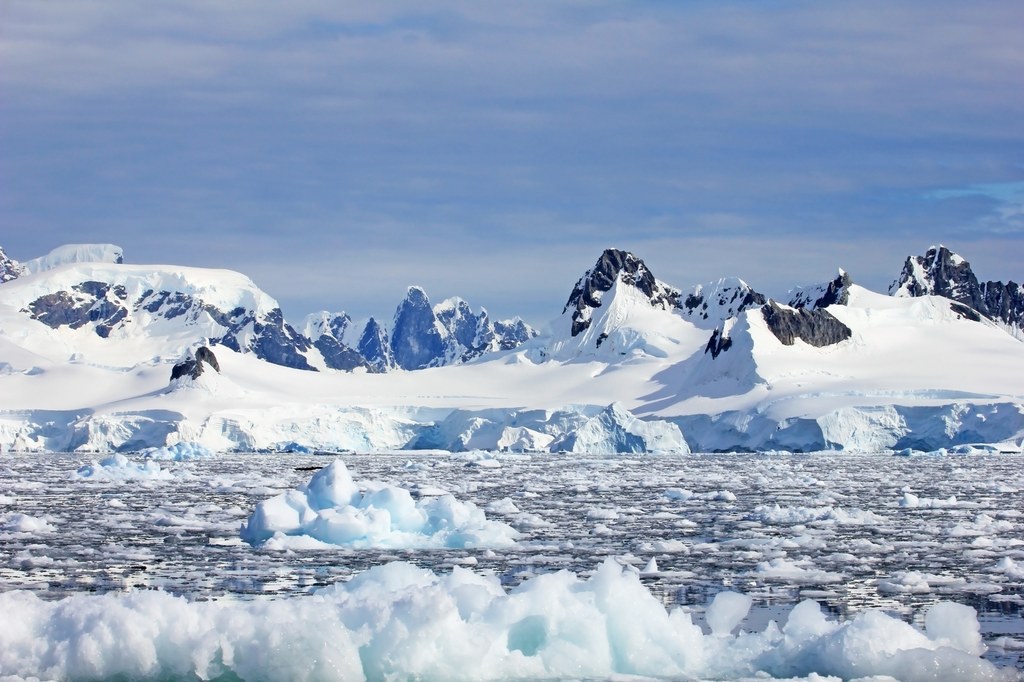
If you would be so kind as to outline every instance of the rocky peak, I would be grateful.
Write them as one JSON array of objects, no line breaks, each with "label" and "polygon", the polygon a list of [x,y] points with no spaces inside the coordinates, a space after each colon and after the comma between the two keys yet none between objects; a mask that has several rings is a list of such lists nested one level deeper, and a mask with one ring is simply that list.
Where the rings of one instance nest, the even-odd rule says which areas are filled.
[{"label": "rocky peak", "polygon": [[444,328],[440,325],[424,290],[416,285],[408,288],[406,297],[399,305],[395,314],[391,337],[391,348],[397,365],[403,369],[420,369],[437,365],[439,360],[445,356]]},{"label": "rocky peak", "polygon": [[476,349],[487,344],[487,337],[492,333],[486,309],[481,309],[479,314],[475,313],[467,302],[460,298],[451,298],[434,307],[434,312],[439,323],[449,331],[451,335],[459,344],[467,349]]},{"label": "rocky peak", "polygon": [[1012,335],[1024,340],[1024,291],[1020,285],[1014,282],[988,281],[982,284],[974,274],[968,261],[944,246],[931,246],[923,256],[912,256],[907,258],[901,275],[890,287],[889,291],[893,296],[912,297],[930,295],[942,296],[974,309],[984,316],[1003,325]]},{"label": "rocky peak", "polygon": [[510,320],[497,321],[493,323],[495,337],[497,344],[496,350],[511,350],[515,348],[538,335],[537,331],[520,318],[517,317]]},{"label": "rocky peak", "polygon": [[924,256],[912,256],[907,258],[900,276],[889,288],[891,295],[913,297],[929,295],[936,295],[945,297],[984,312],[984,299],[977,279],[967,261],[943,245],[929,247]]},{"label": "rocky peak", "polygon": [[6,255],[2,247],[0,247],[0,284],[18,278],[23,272],[23,266],[15,260]]},{"label": "rocky peak", "polygon": [[397,366],[391,346],[389,336],[385,327],[378,322],[375,318],[371,317],[366,323],[356,343],[356,349],[366,360],[372,371],[385,372]]},{"label": "rocky peak", "polygon": [[306,317],[302,326],[303,334],[315,342],[320,336],[329,335],[341,341],[352,324],[352,318],[345,312],[331,313],[327,311],[321,311]]},{"label": "rocky peak", "polygon": [[836,277],[827,283],[808,287],[800,287],[789,292],[789,306],[799,309],[807,309],[812,310],[826,307],[830,305],[846,305],[849,298],[849,289],[853,282],[848,273],[840,269]]},{"label": "rocky peak", "polygon": [[682,302],[681,311],[684,316],[699,327],[717,327],[725,320],[735,317],[747,309],[764,305],[768,299],[739,278],[724,278],[711,283],[696,286],[693,290]]},{"label": "rocky peak", "polygon": [[656,279],[643,261],[631,253],[616,249],[606,249],[602,254],[593,268],[589,270],[578,280],[563,310],[563,314],[573,309],[571,335],[575,337],[590,327],[593,310],[602,306],[602,295],[611,290],[616,281],[635,287],[648,298],[652,306],[665,309],[678,308],[680,304],[680,292]]},{"label": "rocky peak", "polygon": [[371,368],[364,357],[356,350],[347,345],[344,340],[346,333],[352,325],[351,317],[343,312],[337,313],[321,312],[307,316],[303,325],[303,335],[320,353],[327,368],[349,371],[361,367]]}]

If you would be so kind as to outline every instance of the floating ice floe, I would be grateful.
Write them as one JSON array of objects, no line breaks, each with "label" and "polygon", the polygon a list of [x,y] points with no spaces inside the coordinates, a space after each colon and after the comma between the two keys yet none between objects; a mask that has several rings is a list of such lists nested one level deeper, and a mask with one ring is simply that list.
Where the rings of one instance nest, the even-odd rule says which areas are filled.
[{"label": "floating ice floe", "polygon": [[335,545],[356,548],[441,548],[503,547],[514,545],[520,533],[507,524],[487,519],[484,511],[471,502],[461,502],[449,494],[417,500],[405,489],[375,482],[355,483],[342,460],[336,460],[312,476],[309,482],[294,490],[260,502],[241,529],[241,537],[251,544],[274,549],[314,548]]},{"label": "floating ice floe", "polygon": [[169,471],[162,469],[157,462],[150,460],[142,462],[135,462],[120,454],[115,454],[96,462],[80,467],[74,474],[77,478],[89,480],[114,481],[135,480],[169,480],[174,477]]},{"label": "floating ice floe", "polygon": [[211,450],[197,443],[185,442],[180,442],[169,446],[156,448],[156,447],[143,450],[140,454],[147,459],[156,460],[185,461],[193,460],[211,456],[214,454]]},{"label": "floating ice floe", "polygon": [[876,587],[879,592],[885,594],[924,594],[932,592],[935,587],[943,587],[947,592],[967,586],[967,581],[963,578],[933,574],[919,571],[898,571],[886,580],[879,580]]},{"label": "floating ice floe", "polygon": [[767,561],[758,563],[753,575],[765,579],[776,579],[818,584],[840,582],[843,578],[842,574],[825,571],[815,568],[810,560],[790,560],[784,557],[778,557]]},{"label": "floating ice floe", "polygon": [[955,507],[959,505],[956,496],[951,496],[947,498],[923,498],[905,490],[899,502],[899,506],[905,508],[940,508]]},{"label": "floating ice floe", "polygon": [[0,628],[0,672],[20,678],[71,679],[140,679],[199,678],[327,680],[403,679],[474,680],[563,678],[598,679],[629,675],[692,679],[855,678],[886,676],[908,682],[941,679],[970,681],[1012,679],[1014,674],[978,657],[984,650],[974,609],[959,604],[937,603],[926,613],[923,631],[878,610],[867,610],[844,622],[830,621],[810,599],[793,607],[781,628],[772,621],[763,631],[734,634],[750,608],[750,598],[738,593],[720,593],[706,610],[709,635],[682,609],[669,610],[642,585],[636,571],[625,571],[609,559],[586,581],[567,571],[536,576],[507,592],[497,578],[458,568],[443,576],[401,561],[372,568],[349,581],[308,596],[278,600],[219,600],[193,602],[159,591],[78,595],[48,602],[25,590],[0,594],[0,612],[19,627]]},{"label": "floating ice floe", "polygon": [[47,519],[35,517],[24,513],[16,512],[9,514],[0,516],[0,531],[11,533],[35,534],[40,533],[53,533],[56,529]]}]

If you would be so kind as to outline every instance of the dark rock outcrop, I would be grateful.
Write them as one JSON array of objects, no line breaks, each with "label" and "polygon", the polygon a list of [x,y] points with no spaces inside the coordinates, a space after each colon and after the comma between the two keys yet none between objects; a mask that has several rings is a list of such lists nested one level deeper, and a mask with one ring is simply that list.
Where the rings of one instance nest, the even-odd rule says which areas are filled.
[{"label": "dark rock outcrop", "polygon": [[76,329],[92,324],[95,333],[104,339],[129,316],[127,291],[123,286],[94,281],[86,281],[73,286],[71,291],[60,291],[45,295],[29,303],[28,310],[33,318],[55,329],[64,326]]},{"label": "dark rock outcrop", "polygon": [[601,307],[601,295],[610,290],[616,281],[620,280],[637,288],[648,297],[652,305],[665,308],[680,308],[680,292],[656,280],[643,261],[631,253],[616,249],[606,249],[602,254],[593,268],[587,271],[577,282],[563,310],[563,314],[573,309],[571,335],[575,337],[591,325],[591,310]]},{"label": "dark rock outcrop", "polygon": [[55,329],[66,326],[75,329],[90,326],[98,336],[105,338],[138,316],[145,314],[169,320],[181,318],[183,324],[195,324],[204,314],[225,329],[224,334],[210,341],[240,352],[252,352],[260,358],[272,363],[304,370],[313,370],[304,355],[312,346],[310,341],[285,322],[281,311],[278,307],[263,315],[257,315],[255,311],[240,307],[225,311],[183,292],[146,290],[136,301],[131,301],[125,286],[96,281],[85,281],[72,286],[70,290],[59,291],[39,297],[30,303],[25,311],[35,319]]},{"label": "dark rock outcrop", "polygon": [[710,353],[713,359],[717,359],[720,354],[728,350],[732,345],[732,339],[724,334],[724,330],[720,327],[715,329],[706,346],[704,352],[705,354]]},{"label": "dark rock outcrop", "polygon": [[321,354],[327,367],[333,369],[345,371],[350,371],[362,367],[370,370],[370,366],[364,357],[356,350],[348,346],[331,336],[324,335],[313,341],[313,345]]},{"label": "dark rock outcrop", "polygon": [[984,297],[977,279],[967,261],[944,246],[928,248],[924,256],[912,256],[907,258],[900,276],[890,287],[890,293],[902,292],[910,296],[939,295],[969,306],[986,314]]},{"label": "dark rock outcrop", "polygon": [[844,324],[824,309],[796,309],[784,308],[770,300],[761,309],[764,320],[774,335],[785,345],[793,345],[797,338],[814,347],[824,347],[844,341],[852,336],[852,331]]},{"label": "dark rock outcrop", "polygon": [[997,281],[988,281],[981,285],[985,306],[985,312],[991,319],[1000,321],[1017,330],[1020,338],[1024,338],[1024,286],[1012,281],[1005,283]]},{"label": "dark rock outcrop", "polygon": [[988,319],[1004,324],[1019,338],[1024,338],[1024,288],[1014,282],[988,281],[980,284],[968,261],[942,245],[929,248],[923,256],[908,256],[900,276],[890,287],[890,294],[912,296],[939,295],[974,309]]},{"label": "dark rock outcrop", "polygon": [[183,378],[198,379],[206,371],[206,367],[210,367],[218,373],[222,372],[221,371],[218,360],[212,350],[206,346],[199,346],[194,353],[182,361],[174,365],[171,374],[171,381]]}]

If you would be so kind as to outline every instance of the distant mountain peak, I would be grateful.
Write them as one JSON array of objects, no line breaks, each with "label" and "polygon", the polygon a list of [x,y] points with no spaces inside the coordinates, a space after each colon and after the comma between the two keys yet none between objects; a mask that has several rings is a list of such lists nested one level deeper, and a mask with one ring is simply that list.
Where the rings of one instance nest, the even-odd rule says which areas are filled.
[{"label": "distant mountain peak", "polygon": [[66,244],[57,247],[44,256],[26,261],[22,264],[25,274],[33,274],[50,270],[64,265],[80,263],[99,263],[120,265],[124,263],[123,250],[120,246],[112,244]]},{"label": "distant mountain peak", "polygon": [[852,279],[846,271],[840,268],[836,277],[828,282],[823,284],[795,288],[789,292],[789,306],[795,308],[813,310],[827,307],[831,305],[846,305],[849,299],[849,290],[853,283]]},{"label": "distant mountain peak", "polygon": [[0,246],[0,284],[13,280],[20,276],[24,271],[24,267],[17,261],[8,256]]},{"label": "distant mountain peak", "polygon": [[573,309],[571,335],[575,337],[590,327],[593,310],[601,307],[603,294],[611,290],[616,282],[621,282],[637,289],[645,295],[653,307],[668,309],[679,307],[680,295],[679,291],[657,280],[642,259],[629,252],[612,248],[604,250],[594,267],[590,269],[578,280],[563,309],[563,314]]},{"label": "distant mountain peak", "polygon": [[453,296],[432,307],[425,291],[420,287],[410,287],[405,298],[396,311],[390,339],[390,346],[395,366],[411,370],[467,362],[487,353],[511,349],[536,336],[537,332],[518,319],[492,322],[486,310],[482,308],[477,314],[463,298]]},{"label": "distant mountain peak", "polygon": [[748,285],[744,280],[734,277],[728,277],[695,287],[685,298],[680,306],[683,316],[699,327],[706,328],[717,328],[724,320],[735,317],[747,309],[762,306],[768,299]]}]

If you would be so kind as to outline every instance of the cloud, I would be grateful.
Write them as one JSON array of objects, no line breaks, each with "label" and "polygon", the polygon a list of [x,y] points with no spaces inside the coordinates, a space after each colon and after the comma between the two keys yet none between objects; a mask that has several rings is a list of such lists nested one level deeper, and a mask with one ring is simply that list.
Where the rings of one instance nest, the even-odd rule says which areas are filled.
[{"label": "cloud", "polygon": [[980,204],[981,208],[975,211],[981,215],[975,216],[971,226],[978,230],[995,234],[1024,234],[1024,181],[975,184],[960,188],[934,190],[926,193],[925,198],[946,204],[955,203],[973,205]]},{"label": "cloud", "polygon": [[1024,51],[1018,38],[1024,7],[1018,3],[893,3],[601,2],[505,3],[456,0],[380,3],[172,0],[145,4],[92,0],[12,1],[0,8],[0,86],[5,94],[0,129],[0,224],[15,226],[1,237],[8,251],[29,258],[64,241],[116,241],[137,257],[243,269],[295,311],[317,307],[380,308],[372,297],[421,282],[434,297],[459,293],[473,303],[539,316],[608,245],[664,259],[665,278],[682,286],[730,273],[766,281],[827,277],[840,262],[845,248],[855,248],[869,270],[898,250],[900,258],[937,241],[1019,238],[1021,203],[972,193],[938,201],[924,197],[932,188],[1018,182],[1024,126]]}]

